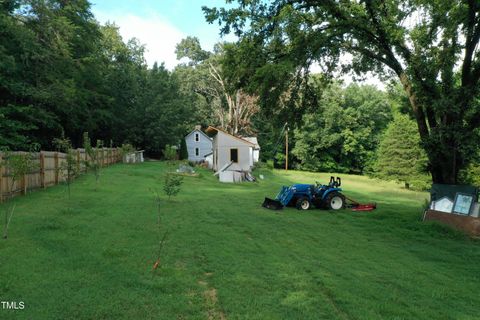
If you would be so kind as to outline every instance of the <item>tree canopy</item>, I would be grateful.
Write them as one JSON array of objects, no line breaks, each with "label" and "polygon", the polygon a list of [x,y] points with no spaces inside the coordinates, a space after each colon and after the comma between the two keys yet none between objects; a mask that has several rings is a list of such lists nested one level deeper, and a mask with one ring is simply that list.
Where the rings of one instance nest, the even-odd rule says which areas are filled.
[{"label": "tree canopy", "polygon": [[353,84],[344,89],[339,84],[335,83],[322,91],[317,107],[313,112],[304,114],[302,124],[295,131],[295,145],[292,152],[299,160],[299,168],[308,170],[334,172],[363,173],[366,166],[371,166],[376,148],[380,141],[380,137],[392,117],[391,107],[386,94],[371,86],[360,86]]},{"label": "tree canopy", "polygon": [[[351,72],[361,75],[368,71],[373,71],[385,79],[395,77],[400,81],[409,100],[411,110],[417,124],[422,146],[426,150],[429,161],[428,167],[435,183],[456,183],[459,171],[468,165],[477,146],[480,122],[479,88],[480,70],[480,54],[478,46],[480,35],[480,2],[473,0],[440,1],[436,0],[414,0],[410,1],[390,0],[337,1],[279,0],[267,2],[260,0],[237,0],[238,6],[230,9],[204,7],[207,21],[212,22],[218,20],[222,26],[221,33],[234,32],[241,37],[239,42],[245,49],[238,59],[240,66],[239,83],[247,83],[246,79],[262,79],[263,83],[273,83],[266,80],[274,73],[268,74],[264,70],[274,70],[281,76],[283,67],[289,75],[295,70],[303,70],[306,75],[312,63],[318,63],[327,74],[334,71]],[[351,55],[352,60],[340,59],[347,54]],[[277,86],[271,85],[272,90]]]},{"label": "tree canopy", "polygon": [[213,52],[209,52],[202,49],[198,38],[194,37],[187,37],[180,42],[176,47],[177,59],[187,58],[188,62],[176,68],[184,81],[188,85],[191,90],[204,99],[208,106],[210,124],[216,125],[234,135],[251,135],[254,131],[252,120],[253,116],[259,111],[257,97],[249,94],[242,89],[235,86],[231,79],[229,72],[224,68],[225,62],[225,48],[235,46],[234,44],[220,43],[216,44]]},{"label": "tree canopy", "polygon": [[408,187],[411,183],[416,188],[422,189],[427,183],[429,177],[425,174],[427,162],[427,158],[425,152],[420,146],[420,141],[415,122],[406,115],[397,114],[394,119],[389,125],[382,138],[377,151],[377,158],[374,169],[377,177],[403,182]]},{"label": "tree canopy", "polygon": [[38,144],[44,149],[53,148],[52,141],[63,134],[76,146],[81,146],[83,133],[88,131],[93,140],[112,141],[117,146],[127,141],[150,152],[160,152],[167,143],[176,144],[195,118],[186,94],[180,93],[178,80],[162,65],[148,68],[144,56],[145,47],[135,39],[122,39],[117,26],[113,24],[100,25],[94,18],[88,0],[64,1],[9,0],[0,2],[0,146],[16,150],[28,150],[31,143]]}]

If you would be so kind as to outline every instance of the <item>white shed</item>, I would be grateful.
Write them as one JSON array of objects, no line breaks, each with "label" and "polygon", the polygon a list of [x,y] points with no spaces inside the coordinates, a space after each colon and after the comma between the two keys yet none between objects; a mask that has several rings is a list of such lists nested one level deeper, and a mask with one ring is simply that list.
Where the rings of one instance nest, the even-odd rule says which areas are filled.
[{"label": "white shed", "polygon": [[212,152],[206,155],[205,157],[205,161],[209,169],[213,169],[213,150]]},{"label": "white shed", "polygon": [[255,146],[252,150],[253,163],[257,163],[259,160],[260,149],[261,149],[257,139],[256,137],[244,137],[243,139],[248,141],[254,144]]},{"label": "white shed", "polygon": [[213,136],[213,170],[220,175],[220,180],[226,182],[234,182],[239,181],[239,177],[242,173],[251,172],[254,162],[254,149],[256,148],[255,144],[242,138],[234,136],[220,129],[212,127],[208,127],[206,131],[208,135]]},{"label": "white shed", "polygon": [[206,156],[212,153],[212,139],[203,132],[201,130],[201,126],[196,126],[194,130],[188,134],[185,138],[188,154],[188,160],[194,162],[201,162],[206,160]]},{"label": "white shed", "polygon": [[143,157],[144,150],[140,150],[138,151],[134,151],[123,156],[123,163],[140,163],[144,162],[144,155]]}]

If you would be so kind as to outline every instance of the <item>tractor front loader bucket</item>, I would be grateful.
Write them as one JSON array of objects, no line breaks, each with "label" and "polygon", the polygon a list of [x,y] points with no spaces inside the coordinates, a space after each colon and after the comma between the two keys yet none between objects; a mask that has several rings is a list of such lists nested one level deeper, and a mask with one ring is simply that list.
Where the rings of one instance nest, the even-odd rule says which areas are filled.
[{"label": "tractor front loader bucket", "polygon": [[283,207],[282,203],[278,200],[271,199],[266,197],[262,205],[264,207],[268,209],[275,210],[279,210],[283,208]]}]

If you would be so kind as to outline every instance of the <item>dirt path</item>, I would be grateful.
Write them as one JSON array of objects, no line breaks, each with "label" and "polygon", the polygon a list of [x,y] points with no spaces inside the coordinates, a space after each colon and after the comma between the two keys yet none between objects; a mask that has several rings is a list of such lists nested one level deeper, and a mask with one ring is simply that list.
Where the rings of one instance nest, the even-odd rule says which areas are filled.
[{"label": "dirt path", "polygon": [[205,299],[207,310],[208,320],[225,320],[227,319],[224,313],[220,309],[218,305],[217,289],[210,286],[208,282],[208,278],[212,276],[212,273],[205,273],[205,279],[198,282],[203,288],[203,295]]}]

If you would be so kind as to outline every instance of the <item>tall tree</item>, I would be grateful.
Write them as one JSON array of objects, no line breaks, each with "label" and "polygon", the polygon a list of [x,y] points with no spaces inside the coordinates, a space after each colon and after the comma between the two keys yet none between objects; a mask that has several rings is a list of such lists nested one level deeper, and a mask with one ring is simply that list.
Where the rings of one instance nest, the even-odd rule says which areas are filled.
[{"label": "tall tree", "polygon": [[193,89],[200,95],[204,97],[209,105],[215,121],[217,125],[232,134],[237,135],[241,134],[248,135],[254,132],[252,121],[252,117],[259,111],[257,97],[249,94],[233,85],[223,68],[224,48],[227,44],[217,44],[213,53],[207,52],[202,49],[197,38],[193,37],[187,37],[180,42],[177,46],[176,51],[178,59],[186,58],[190,61],[186,64],[190,67],[192,79],[196,79]]},{"label": "tall tree", "polygon": [[365,168],[373,161],[375,151],[379,143],[381,135],[392,117],[391,109],[385,93],[371,86],[360,86],[353,84],[344,89],[337,82],[324,89],[315,111],[304,114],[302,123],[295,131],[295,144],[292,152],[297,158],[301,169],[318,171],[363,173]]},{"label": "tall tree", "polygon": [[176,78],[167,70],[163,64],[160,65],[154,64],[153,68],[148,71],[145,92],[141,100],[141,109],[138,110],[138,116],[143,118],[140,126],[136,123],[135,128],[139,131],[139,135],[142,140],[136,145],[143,146],[152,152],[159,153],[168,145],[174,145],[179,146],[181,140],[186,132],[193,127],[194,121],[191,116],[194,112],[192,106],[186,104],[185,97],[179,93],[180,89]]},{"label": "tall tree", "polygon": [[1,1],[0,6],[0,146],[18,150],[27,150],[30,143],[43,143],[50,144],[52,135],[48,138],[48,134],[60,134],[61,128],[55,114],[42,103],[44,97],[49,93],[39,86],[40,81],[36,78],[35,69],[35,61],[45,54],[45,52],[34,31],[28,26],[29,18],[19,12],[20,8],[20,1]]},{"label": "tall tree", "polygon": [[[430,172],[435,183],[457,183],[459,171],[471,161],[479,134],[480,118],[480,106],[474,102],[479,93],[480,67],[480,51],[478,47],[480,36],[480,2],[475,0],[454,0],[450,1],[428,0],[403,1],[399,0],[380,0],[344,1],[276,0],[268,4],[261,0],[237,0],[239,6],[231,9],[203,8],[208,22],[219,20],[223,25],[221,33],[235,32],[248,44],[254,43],[265,58],[264,63],[280,64],[284,61],[308,69],[312,62],[317,62],[328,72],[340,69],[345,72],[353,70],[358,75],[370,70],[386,78],[398,77],[408,97],[411,109],[416,121],[422,145],[428,154]],[[353,55],[351,62],[345,62],[339,58],[346,53]],[[259,58],[243,55],[244,65]],[[251,74],[258,75],[258,71],[250,70]]]},{"label": "tall tree", "polygon": [[118,27],[113,24],[99,25],[94,18],[88,0],[69,1],[61,0],[10,0],[0,2],[0,148],[25,149],[32,143],[40,144],[44,148],[52,148],[52,139],[64,133],[74,146],[81,146],[82,132],[89,132],[93,140],[113,141],[117,145],[128,141],[148,151],[156,152],[164,148],[167,143],[176,144],[189,122],[190,104],[186,101],[187,94],[179,89],[178,79],[162,67],[155,66],[149,70],[144,57],[144,46],[135,39],[123,40],[119,33]]},{"label": "tall tree", "polygon": [[95,122],[98,126],[91,129],[91,134],[94,139],[100,139],[106,141],[113,139],[115,144],[119,144],[128,140],[132,144],[140,146],[137,137],[141,134],[144,116],[142,96],[146,94],[145,88],[147,80],[147,65],[144,56],[145,47],[134,38],[125,42],[120,35],[118,26],[108,23],[100,28],[102,35],[99,44],[102,50],[98,53],[100,62],[99,67],[104,79],[102,90],[109,98],[102,106],[97,106],[96,110],[95,119],[100,120]]},{"label": "tall tree", "polygon": [[[385,179],[394,180],[405,183],[406,189],[413,183],[415,187],[422,187],[422,185],[415,186],[415,184],[422,184],[421,181],[429,178],[425,173],[427,159],[426,155],[420,144],[420,140],[414,120],[410,119],[407,115],[397,114],[394,120],[389,125],[379,145],[377,152],[377,160],[374,168],[377,176]],[[427,185],[424,181],[423,185]]]}]

